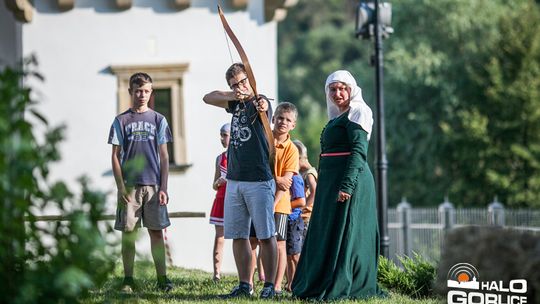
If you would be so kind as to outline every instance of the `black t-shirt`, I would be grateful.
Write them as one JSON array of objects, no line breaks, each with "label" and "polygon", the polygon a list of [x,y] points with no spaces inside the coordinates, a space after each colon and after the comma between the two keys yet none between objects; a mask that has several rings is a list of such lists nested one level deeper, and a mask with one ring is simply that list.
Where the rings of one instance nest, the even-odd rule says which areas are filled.
[{"label": "black t-shirt", "polygon": [[[227,179],[242,181],[267,181],[273,178],[269,162],[269,155],[268,144],[262,124],[252,99],[244,102],[236,101],[229,101],[227,112],[232,113],[230,140],[228,151]],[[270,102],[267,112],[270,120],[272,112]]]}]

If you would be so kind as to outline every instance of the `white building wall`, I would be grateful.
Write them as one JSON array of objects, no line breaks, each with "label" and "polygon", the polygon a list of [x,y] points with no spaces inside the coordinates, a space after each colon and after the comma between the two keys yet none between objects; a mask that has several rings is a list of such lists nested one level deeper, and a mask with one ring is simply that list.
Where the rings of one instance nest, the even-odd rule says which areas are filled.
[{"label": "white building wall", "polygon": [[[113,7],[113,1],[76,0],[74,9],[61,13],[52,0],[34,1],[35,13],[33,21],[23,26],[23,55],[35,53],[39,61],[39,69],[46,78],[45,83],[34,83],[42,101],[40,110],[53,125],[64,123],[67,127],[66,140],[61,147],[62,161],[53,168],[51,180],[62,179],[74,184],[76,178],[84,174],[90,177],[95,187],[111,192],[108,203],[111,214],[115,207],[115,183],[110,171],[111,147],[107,143],[109,129],[117,110],[117,79],[107,69],[110,65],[168,63],[190,63],[184,78],[185,123],[188,160],[193,166],[183,173],[171,173],[169,179],[170,211],[189,211],[206,212],[207,218],[173,219],[168,235],[175,265],[211,271],[214,227],[208,224],[208,216],[215,193],[211,188],[215,158],[222,150],[219,140],[219,127],[231,118],[224,110],[206,105],[201,101],[204,94],[215,89],[227,89],[224,74],[231,61],[224,32],[216,10],[216,1],[193,1],[190,8],[179,11],[171,9],[168,1],[134,1],[131,9],[120,11]],[[273,98],[277,93],[276,23],[263,23],[263,0],[250,1],[247,10],[225,11],[226,17],[247,52],[256,77],[259,91]],[[230,242],[226,241],[223,272],[236,272]],[[149,257],[149,242],[145,231],[138,245],[138,251]],[[240,60],[231,42],[230,46],[235,62]]]}]

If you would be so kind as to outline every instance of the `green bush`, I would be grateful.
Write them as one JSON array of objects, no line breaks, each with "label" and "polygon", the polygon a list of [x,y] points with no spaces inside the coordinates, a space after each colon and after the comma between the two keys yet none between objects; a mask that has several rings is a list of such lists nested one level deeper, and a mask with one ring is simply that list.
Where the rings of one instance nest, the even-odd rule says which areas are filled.
[{"label": "green bush", "polygon": [[[58,146],[63,139],[64,127],[49,127],[46,119],[34,108],[36,101],[32,99],[32,91],[27,82],[44,79],[34,70],[37,65],[35,58],[27,58],[19,70],[6,67],[0,74],[0,196],[4,202],[0,211],[0,303],[44,303],[73,302],[89,289],[102,283],[113,268],[113,261],[106,242],[106,234],[113,229],[105,223],[97,223],[104,213],[105,193],[90,190],[88,179],[84,178],[79,179],[81,190],[75,193],[70,190],[64,182],[51,183],[48,179],[50,163],[60,159]],[[45,209],[59,211],[68,220],[52,222],[36,222],[36,215],[42,214]]]},{"label": "green bush", "polygon": [[433,288],[436,272],[435,267],[415,252],[413,257],[398,257],[403,266],[403,270],[390,260],[381,256],[379,260],[378,277],[379,283],[389,290],[415,298],[423,298],[431,296],[433,293]]}]

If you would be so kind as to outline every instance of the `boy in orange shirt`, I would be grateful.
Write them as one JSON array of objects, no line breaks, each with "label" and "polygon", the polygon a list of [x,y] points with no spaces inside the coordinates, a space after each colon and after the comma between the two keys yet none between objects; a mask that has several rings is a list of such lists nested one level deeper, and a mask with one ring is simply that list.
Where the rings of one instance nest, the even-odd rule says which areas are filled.
[{"label": "boy in orange shirt", "polygon": [[275,165],[276,193],[274,203],[274,216],[275,218],[278,248],[278,258],[276,278],[274,286],[276,295],[281,294],[281,287],[287,264],[287,258],[286,247],[288,215],[291,213],[291,199],[289,189],[292,183],[292,178],[294,174],[298,174],[299,166],[299,154],[297,149],[290,139],[289,132],[295,128],[298,113],[296,108],[292,103],[284,102],[279,104],[276,109],[272,120],[274,124],[273,133],[275,141],[276,152]]}]

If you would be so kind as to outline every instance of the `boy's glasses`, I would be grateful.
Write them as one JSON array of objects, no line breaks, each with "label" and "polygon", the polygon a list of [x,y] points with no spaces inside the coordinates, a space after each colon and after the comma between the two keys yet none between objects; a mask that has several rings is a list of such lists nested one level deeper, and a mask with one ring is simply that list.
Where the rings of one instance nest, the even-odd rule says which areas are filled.
[{"label": "boy's glasses", "polygon": [[246,84],[248,78],[247,77],[237,82],[236,84],[230,85],[231,90],[235,90],[239,88],[240,84],[243,88],[244,86],[245,88]]}]

